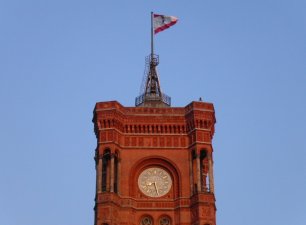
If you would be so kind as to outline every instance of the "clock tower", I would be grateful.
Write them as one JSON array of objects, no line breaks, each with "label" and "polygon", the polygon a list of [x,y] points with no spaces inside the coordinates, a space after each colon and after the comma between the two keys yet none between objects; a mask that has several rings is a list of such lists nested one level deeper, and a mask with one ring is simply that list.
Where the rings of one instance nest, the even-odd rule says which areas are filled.
[{"label": "clock tower", "polygon": [[146,77],[143,87],[143,94],[136,98],[135,107],[125,107],[116,101],[100,102],[95,104],[93,120],[95,133],[97,138],[97,146],[95,154],[96,176],[95,215],[95,225],[216,225],[216,213],[213,171],[213,152],[212,139],[214,134],[215,114],[213,104],[201,101],[194,101],[183,107],[171,107],[171,98],[161,92],[160,85],[156,68],[159,62],[158,56],[151,54],[147,59],[147,70]]}]

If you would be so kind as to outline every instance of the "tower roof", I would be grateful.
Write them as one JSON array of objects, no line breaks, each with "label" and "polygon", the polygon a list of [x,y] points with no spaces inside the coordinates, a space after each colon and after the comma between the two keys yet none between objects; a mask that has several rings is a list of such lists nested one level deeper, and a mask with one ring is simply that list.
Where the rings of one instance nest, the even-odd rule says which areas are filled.
[{"label": "tower roof", "polygon": [[162,92],[160,86],[158,74],[156,68],[159,63],[159,56],[157,55],[152,54],[147,57],[146,58],[146,64],[145,79],[142,90],[142,94],[135,99],[135,106],[144,107],[170,107],[171,103],[171,98]]}]

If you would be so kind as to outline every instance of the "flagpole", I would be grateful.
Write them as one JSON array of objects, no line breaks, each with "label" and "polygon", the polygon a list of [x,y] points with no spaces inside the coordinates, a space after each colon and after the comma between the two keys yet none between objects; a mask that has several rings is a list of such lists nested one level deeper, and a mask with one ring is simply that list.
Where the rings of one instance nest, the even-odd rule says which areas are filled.
[{"label": "flagpole", "polygon": [[153,20],[153,15],[154,17],[153,12],[151,12],[151,60],[153,59],[154,51],[154,35]]}]

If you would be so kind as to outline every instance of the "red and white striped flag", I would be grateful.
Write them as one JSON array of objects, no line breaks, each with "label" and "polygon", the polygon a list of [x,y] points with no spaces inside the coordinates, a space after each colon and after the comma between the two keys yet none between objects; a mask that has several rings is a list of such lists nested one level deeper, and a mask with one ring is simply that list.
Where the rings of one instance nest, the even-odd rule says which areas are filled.
[{"label": "red and white striped flag", "polygon": [[167,16],[155,14],[153,14],[153,24],[154,34],[158,34],[157,33],[166,29],[175,24],[178,20],[179,19],[173,16]]}]

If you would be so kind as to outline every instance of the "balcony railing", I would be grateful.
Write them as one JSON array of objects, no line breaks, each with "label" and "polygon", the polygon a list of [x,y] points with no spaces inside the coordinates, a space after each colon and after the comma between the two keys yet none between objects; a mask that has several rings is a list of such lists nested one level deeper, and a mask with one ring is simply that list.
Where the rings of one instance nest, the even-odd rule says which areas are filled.
[{"label": "balcony railing", "polygon": [[161,93],[161,96],[157,95],[155,95],[143,94],[137,97],[136,97],[135,101],[135,105],[138,106],[142,104],[146,101],[161,101],[168,105],[169,107],[171,104],[171,97],[170,97],[167,95],[163,93]]}]

